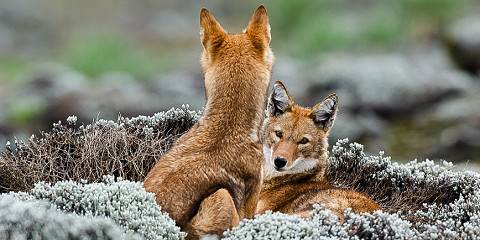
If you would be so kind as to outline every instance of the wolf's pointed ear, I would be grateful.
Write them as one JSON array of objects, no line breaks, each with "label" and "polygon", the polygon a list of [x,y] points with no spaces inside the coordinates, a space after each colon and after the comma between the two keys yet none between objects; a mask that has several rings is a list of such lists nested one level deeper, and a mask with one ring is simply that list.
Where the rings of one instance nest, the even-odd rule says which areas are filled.
[{"label": "wolf's pointed ear", "polygon": [[336,94],[334,93],[325,98],[322,102],[319,103],[314,106],[311,114],[310,115],[314,122],[317,126],[323,128],[324,131],[328,132],[331,128],[333,125],[336,115],[338,107],[338,98]]},{"label": "wolf's pointed ear", "polygon": [[246,31],[245,31],[252,41],[255,46],[264,47],[268,46],[270,42],[271,38],[270,31],[270,26],[266,8],[263,5],[259,6],[251,17],[247,26]]},{"label": "wolf's pointed ear", "polygon": [[217,44],[224,40],[226,33],[223,28],[218,22],[215,18],[206,8],[202,8],[200,12],[200,26],[201,30],[200,31],[201,39],[203,46],[207,49],[208,45],[217,43]]},{"label": "wolf's pointed ear", "polygon": [[293,102],[288,94],[288,93],[285,87],[281,81],[278,81],[274,84],[272,92],[268,100],[267,111],[270,117],[271,116],[277,116],[287,111],[291,108]]}]

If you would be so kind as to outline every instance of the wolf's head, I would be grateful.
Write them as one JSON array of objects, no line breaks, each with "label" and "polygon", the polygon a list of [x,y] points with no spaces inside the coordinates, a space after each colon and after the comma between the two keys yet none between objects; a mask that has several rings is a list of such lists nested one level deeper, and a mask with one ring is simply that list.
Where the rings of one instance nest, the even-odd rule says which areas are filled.
[{"label": "wolf's head", "polygon": [[[270,74],[274,60],[273,54],[269,46],[271,38],[269,20],[265,6],[259,6],[251,17],[245,30],[241,33],[233,34],[226,32],[216,19],[207,9],[203,8],[200,13],[201,40],[203,47],[203,51],[201,57],[202,68],[205,74],[206,88],[207,92],[213,88],[216,83],[211,76],[217,76],[217,79],[232,79],[239,76],[250,75],[245,77],[253,79],[261,79],[262,83],[268,85]],[[259,77],[252,74],[261,75]]]},{"label": "wolf's head", "polygon": [[307,108],[296,105],[281,82],[277,81],[273,86],[273,90],[268,100],[267,113],[268,115],[264,122],[261,135],[265,160],[264,169],[266,179],[281,175],[303,173],[316,170],[324,171],[327,162],[327,150],[328,146],[327,137],[333,125],[336,115],[338,103],[338,99],[335,94],[331,94],[322,101],[311,108]]}]

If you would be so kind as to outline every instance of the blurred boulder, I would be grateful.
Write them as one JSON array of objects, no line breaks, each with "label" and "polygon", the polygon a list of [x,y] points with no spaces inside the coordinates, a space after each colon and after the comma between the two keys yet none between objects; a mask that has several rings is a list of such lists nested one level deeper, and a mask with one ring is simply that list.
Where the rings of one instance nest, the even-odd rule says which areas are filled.
[{"label": "blurred boulder", "polygon": [[173,71],[161,74],[155,79],[155,83],[153,89],[156,93],[159,99],[158,103],[167,108],[178,106],[180,106],[187,103],[195,109],[199,109],[203,107],[205,102],[205,97],[203,76],[198,72],[196,73],[192,71],[193,67],[185,69],[184,71]]},{"label": "blurred boulder", "polygon": [[[438,113],[458,110],[455,102],[461,102],[464,109],[464,117],[455,120],[464,123],[475,120],[466,120],[467,116],[471,118],[478,109],[478,103],[469,104],[470,99],[480,92],[480,85],[475,77],[465,73],[452,66],[446,54],[439,48],[428,49],[418,48],[409,52],[381,54],[341,54],[327,55],[318,62],[302,68],[293,61],[277,64],[275,77],[284,80],[296,101],[307,106],[312,106],[320,101],[331,92],[336,92],[340,98],[340,110],[331,138],[332,142],[339,138],[347,137],[353,140],[362,142],[371,151],[386,150],[400,158],[453,156],[451,159],[462,159],[447,152],[454,148],[450,143],[440,141],[443,131],[452,125],[450,120],[442,118],[436,119],[431,109],[438,109]],[[465,152],[471,154],[479,147],[465,139],[456,141],[465,145]],[[469,125],[456,130],[463,131],[477,127]],[[468,139],[475,138],[474,131],[469,131]],[[277,69],[286,66],[283,70]]]},{"label": "blurred boulder", "polygon": [[431,52],[426,51],[404,54],[398,53],[355,56],[342,55],[329,57],[313,70],[311,83],[305,96],[308,97],[315,93],[336,90],[347,92],[350,97],[345,99],[342,103],[343,107],[353,111],[370,111],[387,119],[421,111],[447,99],[458,96],[470,91],[477,86],[471,77],[452,68],[442,54],[436,51]]},{"label": "blurred boulder", "polygon": [[445,43],[454,62],[461,68],[470,73],[475,74],[480,73],[480,15],[476,15],[463,18],[453,23],[451,27],[448,30],[445,37]]},{"label": "blurred boulder", "polygon": [[87,87],[88,81],[85,76],[80,73],[62,65],[57,64],[53,63],[38,65],[32,72],[31,77],[27,84],[26,93],[31,94],[37,94],[46,96],[51,97],[56,97],[61,96],[66,94],[75,93],[81,91]]},{"label": "blurred boulder", "polygon": [[[336,92],[340,98],[340,111],[330,139],[332,143],[340,138],[348,138],[366,145],[370,152],[386,150],[397,159],[406,159],[431,157],[458,160],[479,160],[478,132],[480,119],[478,94],[480,90],[478,77],[464,72],[452,65],[446,53],[439,48],[428,48],[420,47],[407,52],[366,54],[330,54],[317,61],[305,62],[283,56],[279,57],[274,68],[272,80],[283,80],[296,102],[310,107],[319,102],[329,93]],[[14,109],[15,118],[8,115],[13,112],[0,110],[0,121],[26,118],[30,132],[35,132],[39,129],[46,129],[54,122],[65,119],[71,115],[76,115],[80,123],[89,123],[95,118],[116,119],[119,114],[126,116],[148,115],[183,104],[189,104],[195,109],[201,109],[205,102],[203,80],[197,65],[186,65],[183,69],[160,74],[150,81],[141,81],[124,72],[108,72],[96,79],[89,79],[72,69],[54,64],[47,64],[39,67],[25,83],[19,85],[12,96],[3,103],[6,109]]]},{"label": "blurred boulder", "polygon": [[[158,12],[150,19],[151,21],[146,23],[147,32],[153,33],[160,39],[174,43],[177,42],[184,42],[191,41],[192,37],[197,36],[196,32],[192,35],[192,29],[197,29],[192,26],[192,22],[196,20],[192,16],[181,14],[183,13],[173,10],[163,10]],[[170,23],[174,22],[176,24],[164,24],[170,22]]]},{"label": "blurred boulder", "polygon": [[[21,89],[17,95],[20,99],[25,100],[31,99],[30,104],[32,111],[37,112],[36,116],[30,116],[38,119],[32,121],[29,125],[38,128],[42,128],[68,116],[77,114],[83,117],[82,110],[79,104],[81,103],[83,95],[82,93],[86,90],[89,83],[87,79],[81,74],[71,69],[55,63],[50,63],[37,66],[32,72],[31,77],[26,81],[25,86]],[[18,108],[16,102],[12,102],[13,108]]]},{"label": "blurred boulder", "polygon": [[53,26],[59,24],[54,21],[55,14],[48,14],[49,9],[43,1],[36,1],[32,2],[27,0],[19,0],[15,1],[0,1],[0,37],[0,53],[16,54],[37,52],[48,48],[50,44],[56,40],[54,36]]},{"label": "blurred boulder", "polygon": [[[288,89],[290,95],[294,96],[295,100],[302,101],[299,103],[305,104],[301,98],[306,91],[309,86],[310,82],[306,82],[310,80],[309,76],[308,67],[304,67],[309,65],[307,62],[307,64],[303,61],[285,56],[276,57],[275,62],[272,73],[272,82],[279,80],[285,83]],[[309,103],[314,102],[316,99],[310,99]],[[316,96],[317,98],[322,96]]]},{"label": "blurred boulder", "polygon": [[96,79],[88,79],[82,74],[70,68],[60,65],[51,63],[38,66],[27,79],[14,90],[15,94],[7,98],[3,103],[8,111],[0,110],[0,123],[10,121],[9,125],[26,129],[32,133],[40,129],[45,129],[53,123],[75,114],[80,122],[87,123],[98,117],[109,119],[115,119],[120,115],[127,117],[142,115],[151,115],[157,112],[185,104],[189,104],[198,109],[202,108],[204,100],[203,80],[197,75],[188,70],[181,72],[172,72],[161,75],[152,81],[139,81],[127,73],[121,72],[108,72]]},{"label": "blurred boulder", "polygon": [[103,75],[98,79],[96,81],[91,90],[85,93],[86,96],[83,107],[89,116],[100,114],[103,117],[114,118],[120,114],[127,116],[135,116],[146,113],[150,114],[160,110],[158,106],[156,96],[149,91],[145,85],[135,79],[130,74],[119,72],[111,72]]},{"label": "blurred boulder", "polygon": [[450,157],[454,159],[464,159],[468,160],[477,159],[480,154],[480,96],[477,94],[473,94],[460,98],[449,100],[442,104],[432,109],[429,114],[429,118],[449,124],[446,127],[440,130],[440,144],[432,149],[431,155],[446,158]]}]

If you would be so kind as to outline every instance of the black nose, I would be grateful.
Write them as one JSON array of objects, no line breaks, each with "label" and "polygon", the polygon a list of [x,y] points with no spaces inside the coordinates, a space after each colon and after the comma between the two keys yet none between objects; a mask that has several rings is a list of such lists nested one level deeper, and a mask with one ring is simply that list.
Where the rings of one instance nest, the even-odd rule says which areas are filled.
[{"label": "black nose", "polygon": [[287,161],[285,158],[280,157],[276,157],[274,160],[275,168],[276,166],[277,170],[284,167],[286,165]]}]

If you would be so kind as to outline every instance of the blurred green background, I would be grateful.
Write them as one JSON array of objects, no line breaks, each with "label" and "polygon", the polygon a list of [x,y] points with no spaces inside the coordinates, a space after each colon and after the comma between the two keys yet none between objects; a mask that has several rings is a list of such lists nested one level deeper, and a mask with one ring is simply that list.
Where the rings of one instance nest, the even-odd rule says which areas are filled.
[{"label": "blurred green background", "polygon": [[114,0],[93,1],[35,0],[0,0],[0,141],[1,145],[15,136],[21,138],[49,129],[51,124],[76,114],[81,122],[88,123],[97,118],[116,119],[117,115],[130,116],[152,113],[185,104],[199,110],[204,104],[202,76],[198,62],[201,47],[199,39],[198,12],[202,6],[208,7],[229,32],[240,32],[245,26],[254,9],[260,4],[265,4],[269,13],[272,30],[271,46],[277,58],[273,78],[285,81],[297,101],[302,104],[311,105],[319,101],[327,94],[334,91],[340,95],[341,111],[333,131],[332,144],[336,139],[347,137],[366,145],[366,150],[372,152],[384,150],[396,160],[406,160],[430,158],[461,162],[480,163],[480,78],[480,1],[468,0],[321,0],[232,1]]}]

